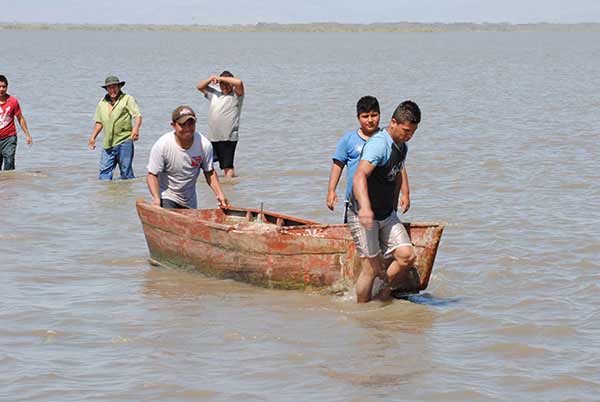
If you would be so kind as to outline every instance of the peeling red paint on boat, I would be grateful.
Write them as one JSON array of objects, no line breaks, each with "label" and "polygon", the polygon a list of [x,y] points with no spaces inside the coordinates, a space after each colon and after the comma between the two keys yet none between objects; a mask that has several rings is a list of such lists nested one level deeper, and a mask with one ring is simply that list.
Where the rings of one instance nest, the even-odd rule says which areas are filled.
[{"label": "peeling red paint on boat", "polygon": [[[247,208],[231,207],[224,209],[180,210],[164,209],[138,199],[136,205],[149,249],[151,260],[161,264],[195,268],[209,275],[234,279],[268,287],[289,288],[326,288],[344,281],[354,282],[360,272],[360,262],[347,225],[327,225],[282,214]],[[408,231],[415,248],[417,259],[414,269],[414,280],[402,288],[408,293],[416,293],[427,288],[444,225],[439,223],[406,223]]]}]

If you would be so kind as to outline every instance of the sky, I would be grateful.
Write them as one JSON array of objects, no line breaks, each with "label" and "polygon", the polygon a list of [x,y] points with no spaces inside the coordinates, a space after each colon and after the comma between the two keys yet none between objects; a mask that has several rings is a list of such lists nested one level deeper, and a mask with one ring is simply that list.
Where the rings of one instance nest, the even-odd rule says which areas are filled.
[{"label": "sky", "polygon": [[62,23],[85,24],[190,24],[209,25],[254,24],[260,22],[295,23],[320,22],[360,23],[409,21],[426,23],[437,22],[447,23],[456,22],[498,22],[521,23],[544,22],[563,23],[600,22],[600,0],[293,0],[228,0],[219,2],[214,0],[16,0],[3,7],[0,16],[0,23]]}]

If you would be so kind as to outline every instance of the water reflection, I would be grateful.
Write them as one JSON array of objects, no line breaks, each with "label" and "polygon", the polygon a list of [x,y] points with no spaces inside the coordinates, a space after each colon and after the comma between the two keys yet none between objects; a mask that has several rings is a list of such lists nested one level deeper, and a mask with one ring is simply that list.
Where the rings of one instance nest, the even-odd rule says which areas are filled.
[{"label": "water reflection", "polygon": [[116,199],[123,199],[129,201],[130,203],[136,184],[145,183],[145,177],[139,177],[137,178],[128,180],[124,180],[98,181],[97,194],[100,202],[105,201],[113,201]]},{"label": "water reflection", "polygon": [[144,274],[144,283],[143,294],[149,296],[157,296],[169,299],[199,299],[206,296],[210,296],[225,297],[229,295],[236,295],[240,297],[262,291],[268,291],[268,289],[256,288],[252,286],[230,280],[223,280],[208,277],[196,271],[179,268],[174,268],[156,267],[154,266]]},{"label": "water reflection", "polygon": [[395,300],[390,302],[373,302],[368,305],[353,305],[343,311],[356,326],[354,331],[355,336],[346,338],[347,345],[353,352],[347,355],[343,366],[335,365],[322,369],[322,374],[337,381],[343,381],[356,388],[358,392],[366,396],[375,391],[383,395],[404,390],[426,381],[429,371],[434,364],[431,354],[432,349],[428,334],[439,315],[431,307]]}]

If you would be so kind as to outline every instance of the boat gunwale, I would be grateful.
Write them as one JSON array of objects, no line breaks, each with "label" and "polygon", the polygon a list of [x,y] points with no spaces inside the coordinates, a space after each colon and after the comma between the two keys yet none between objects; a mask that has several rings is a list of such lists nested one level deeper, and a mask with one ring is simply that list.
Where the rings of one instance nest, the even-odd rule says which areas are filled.
[{"label": "boat gunwale", "polygon": [[[330,227],[335,228],[341,228],[347,226],[347,224],[324,224],[313,221],[306,220],[292,216],[258,209],[232,206],[228,206],[220,209],[260,213],[300,223],[307,222],[307,224],[282,226],[271,223],[266,224],[276,227],[278,232],[299,231],[307,229],[325,229]],[[216,222],[195,216],[191,214],[183,213],[176,209],[167,209],[153,205],[141,198],[136,200],[136,205],[140,204],[149,209],[155,209],[158,213],[173,214],[179,217],[186,217],[195,221],[200,222],[210,227],[227,231],[233,230],[243,232],[250,232],[252,231],[236,228],[236,224],[225,224]],[[435,227],[442,230],[448,224],[444,222],[417,221],[415,222],[402,222],[400,223],[407,224],[411,227],[420,228]],[[201,208],[194,211],[212,211],[220,208]]]}]

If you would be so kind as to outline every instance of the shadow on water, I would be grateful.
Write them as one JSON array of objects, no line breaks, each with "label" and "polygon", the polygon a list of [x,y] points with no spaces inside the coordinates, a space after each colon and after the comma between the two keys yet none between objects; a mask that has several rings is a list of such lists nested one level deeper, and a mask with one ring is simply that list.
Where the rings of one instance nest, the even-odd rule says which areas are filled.
[{"label": "shadow on water", "polygon": [[401,294],[393,295],[394,298],[408,301],[415,304],[425,305],[432,306],[447,306],[453,304],[460,303],[461,299],[457,297],[451,297],[447,298],[441,297],[437,297],[429,293],[422,293],[424,294],[411,295]]}]

